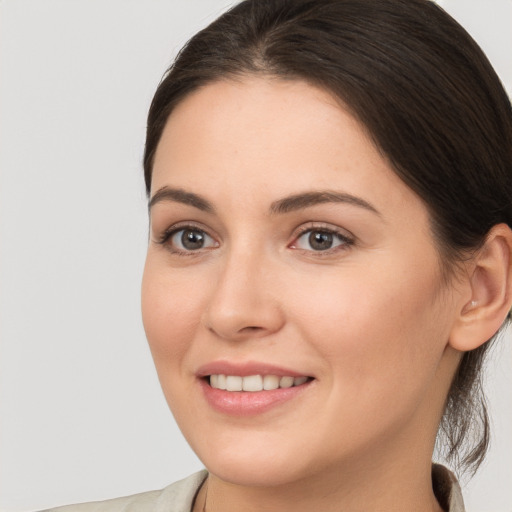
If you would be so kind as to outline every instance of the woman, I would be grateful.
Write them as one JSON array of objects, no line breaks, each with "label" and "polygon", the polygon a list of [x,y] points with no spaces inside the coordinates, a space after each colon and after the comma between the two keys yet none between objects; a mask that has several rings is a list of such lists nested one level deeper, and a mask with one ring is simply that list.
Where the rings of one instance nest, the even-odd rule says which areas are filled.
[{"label": "woman", "polygon": [[229,511],[233,510],[462,511],[463,501],[452,473],[430,463],[438,432],[455,464],[472,473],[483,460],[488,442],[488,419],[479,392],[480,372],[485,352],[505,321],[512,304],[510,261],[512,242],[511,224],[512,116],[510,103],[487,59],[463,29],[434,4],[423,0],[260,0],[242,2],[198,34],[184,48],[158,88],[149,113],[144,164],[151,224],[143,288],[143,320],[163,392],[183,433],[208,470],[164,490],[98,504],[75,506],[73,510],[129,510]]}]

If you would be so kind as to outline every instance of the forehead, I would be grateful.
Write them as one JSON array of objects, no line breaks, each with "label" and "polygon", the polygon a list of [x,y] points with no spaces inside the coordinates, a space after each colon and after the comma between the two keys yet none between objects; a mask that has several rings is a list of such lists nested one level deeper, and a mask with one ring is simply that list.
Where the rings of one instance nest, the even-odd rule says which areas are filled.
[{"label": "forehead", "polygon": [[153,175],[152,194],[163,186],[177,186],[211,194],[216,192],[219,183],[223,184],[223,195],[252,197],[257,191],[266,190],[269,194],[268,201],[307,189],[338,189],[359,195],[364,195],[383,209],[386,204],[400,204],[404,202],[421,202],[411,190],[399,179],[371,141],[364,128],[330,93],[302,81],[249,77],[239,81],[221,81],[210,84],[194,92],[179,104],[169,118],[156,152]]},{"label": "forehead", "polygon": [[[315,133],[321,136],[330,130],[333,136],[323,139],[322,147],[333,144],[346,146],[356,141],[368,146],[366,150],[369,157],[371,152],[378,157],[377,152],[365,135],[364,127],[352,117],[330,93],[302,81],[273,78],[244,77],[245,79],[214,82],[195,91],[178,104],[168,119],[157,150],[156,159],[162,151],[162,146],[174,146],[193,140],[196,148],[200,145],[203,150],[214,151],[217,147],[219,155],[232,155],[234,148],[246,152],[253,151],[268,158],[276,153],[283,155],[300,140],[309,139]],[[341,126],[344,132],[344,138],[335,140],[335,135]],[[320,140],[314,141],[317,147]]]}]

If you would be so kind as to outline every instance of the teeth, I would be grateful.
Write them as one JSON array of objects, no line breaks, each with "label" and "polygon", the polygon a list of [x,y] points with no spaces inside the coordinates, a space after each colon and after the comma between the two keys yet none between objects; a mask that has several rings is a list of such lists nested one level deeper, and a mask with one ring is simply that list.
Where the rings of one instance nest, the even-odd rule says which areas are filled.
[{"label": "teeth", "polygon": [[304,376],[299,377],[285,376],[281,377],[274,375],[267,375],[263,376],[259,375],[245,376],[246,377],[219,374],[217,375],[210,375],[210,384],[213,388],[230,391],[240,391],[255,392],[265,390],[272,390],[280,388],[289,388],[293,386],[299,386],[308,381],[308,377]]},{"label": "teeth", "polygon": [[242,378],[242,387],[243,391],[259,391],[263,390],[263,378],[259,375],[255,375],[253,376],[247,376]]},{"label": "teeth", "polygon": [[288,388],[293,386],[294,382],[294,378],[292,377],[285,376],[280,378],[280,387],[283,388]]},{"label": "teeth", "polygon": [[229,391],[242,391],[243,387],[243,377],[235,376],[226,376],[226,390]]},{"label": "teeth", "polygon": [[[226,388],[226,376],[221,374],[217,375],[217,388],[223,390],[227,389]],[[213,387],[215,387],[214,385]]]},{"label": "teeth", "polygon": [[279,388],[279,381],[280,381],[279,377],[272,375],[265,375],[263,379],[263,386],[264,390],[271,390]]},{"label": "teeth", "polygon": [[308,379],[308,378],[304,376],[302,377],[295,377],[294,380],[294,386],[298,386],[304,384]]}]

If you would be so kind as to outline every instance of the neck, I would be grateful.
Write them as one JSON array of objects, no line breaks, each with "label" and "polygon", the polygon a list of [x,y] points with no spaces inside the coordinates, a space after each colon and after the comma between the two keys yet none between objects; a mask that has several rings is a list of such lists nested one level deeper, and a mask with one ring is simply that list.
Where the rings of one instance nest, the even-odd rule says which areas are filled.
[{"label": "neck", "polygon": [[443,512],[432,491],[430,464],[418,470],[418,463],[415,468],[403,466],[397,461],[393,466],[365,468],[362,473],[358,463],[349,470],[332,470],[327,473],[323,472],[307,479],[273,487],[251,487],[230,483],[210,474],[196,501],[198,505],[193,512],[233,512],[243,510],[247,512],[254,512],[264,510],[270,512],[310,512],[315,509],[325,512],[359,512],[363,511],[394,512],[399,510],[421,512]]}]

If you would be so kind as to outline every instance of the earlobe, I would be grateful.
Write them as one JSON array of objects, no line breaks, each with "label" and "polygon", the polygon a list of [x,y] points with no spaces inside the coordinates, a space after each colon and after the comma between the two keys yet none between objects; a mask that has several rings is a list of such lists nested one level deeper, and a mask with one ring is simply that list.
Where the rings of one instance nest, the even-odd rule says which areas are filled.
[{"label": "earlobe", "polygon": [[491,338],[499,329],[505,320],[510,310],[512,303],[512,230],[505,224],[498,224],[491,229],[482,248],[475,254],[471,262],[471,270],[467,277],[470,296],[469,300],[464,300],[451,332],[449,343],[454,349],[461,351],[469,351],[479,347]]}]

